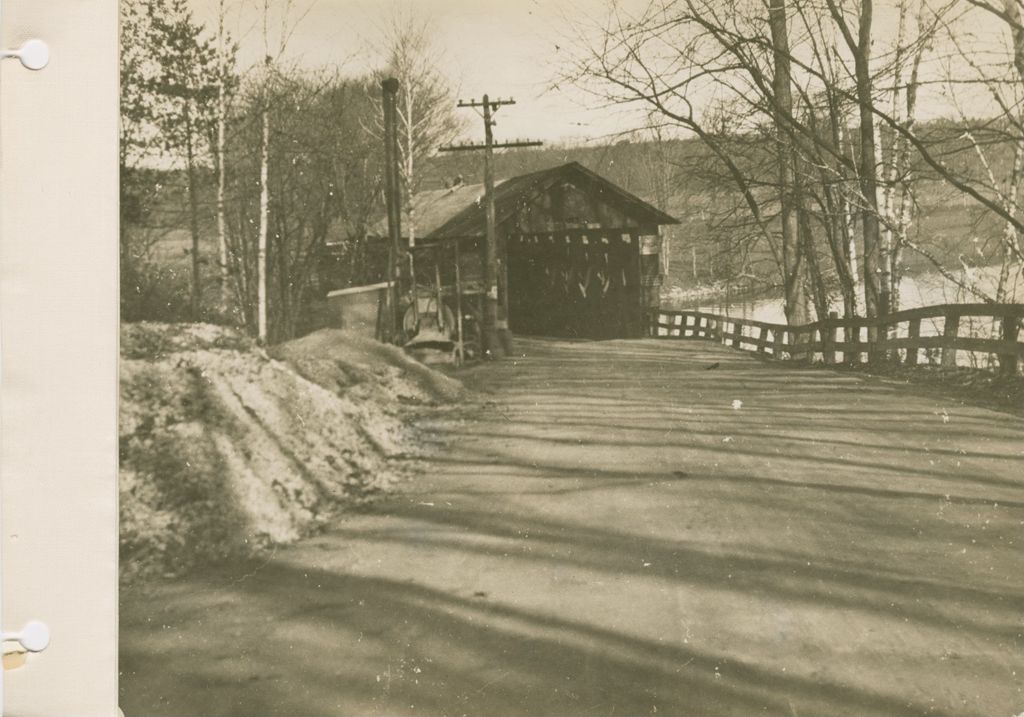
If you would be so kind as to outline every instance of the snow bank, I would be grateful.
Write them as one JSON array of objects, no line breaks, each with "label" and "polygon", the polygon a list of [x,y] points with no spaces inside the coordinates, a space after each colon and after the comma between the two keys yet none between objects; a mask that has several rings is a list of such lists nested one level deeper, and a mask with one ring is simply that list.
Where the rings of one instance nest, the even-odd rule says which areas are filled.
[{"label": "snow bank", "polygon": [[210,325],[175,325],[143,323],[122,327],[120,439],[121,552],[123,576],[155,572],[176,573],[198,563],[287,543],[315,531],[340,510],[390,488],[401,476],[401,459],[415,438],[405,419],[403,405],[452,400],[462,392],[459,383],[414,362],[396,349],[337,331],[321,332],[277,348],[271,357],[238,331]]},{"label": "snow bank", "polygon": [[387,402],[416,403],[446,402],[458,399],[465,390],[461,383],[420,363],[403,352],[400,348],[335,329],[325,329],[276,347],[271,352],[274,357],[287,361],[305,377],[324,386],[341,388],[365,400],[382,400]]}]

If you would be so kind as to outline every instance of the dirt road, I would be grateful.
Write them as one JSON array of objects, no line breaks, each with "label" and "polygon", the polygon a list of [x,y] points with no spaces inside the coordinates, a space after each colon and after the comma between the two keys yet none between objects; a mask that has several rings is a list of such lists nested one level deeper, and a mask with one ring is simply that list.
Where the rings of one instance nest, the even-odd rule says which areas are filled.
[{"label": "dirt road", "polygon": [[348,517],[327,534],[278,552],[267,561],[122,593],[122,707],[128,717],[151,715],[481,715],[1018,715],[1024,708],[1024,420],[840,373],[781,367],[703,342],[522,342],[517,347],[525,357],[467,371],[468,384],[494,390],[482,403],[432,417],[426,423],[435,438],[421,476],[368,514]]}]

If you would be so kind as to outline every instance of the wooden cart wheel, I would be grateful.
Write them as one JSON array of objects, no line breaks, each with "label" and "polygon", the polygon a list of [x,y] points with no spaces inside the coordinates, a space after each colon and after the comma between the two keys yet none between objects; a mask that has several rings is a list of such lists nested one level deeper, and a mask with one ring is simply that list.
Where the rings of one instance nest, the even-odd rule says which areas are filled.
[{"label": "wooden cart wheel", "polygon": [[[415,337],[423,326],[437,326],[437,311],[435,299],[424,300],[420,299],[418,312],[414,312],[411,304],[406,308],[403,317],[403,330],[410,339]],[[455,313],[446,301],[443,305],[442,314],[445,327],[445,333],[450,337],[454,337],[456,332],[455,325]]]}]

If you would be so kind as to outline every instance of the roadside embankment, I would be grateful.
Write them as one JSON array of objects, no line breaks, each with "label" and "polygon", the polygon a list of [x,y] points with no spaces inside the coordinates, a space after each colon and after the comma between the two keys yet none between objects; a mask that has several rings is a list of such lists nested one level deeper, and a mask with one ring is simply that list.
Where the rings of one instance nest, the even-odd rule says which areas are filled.
[{"label": "roadside embankment", "polygon": [[412,361],[397,349],[338,331],[322,331],[266,352],[236,330],[205,324],[139,324],[124,324],[121,334],[120,484],[122,576],[180,573],[198,563],[255,552],[312,534],[343,509],[369,500],[393,486],[403,476],[403,458],[415,446],[416,436],[408,421],[415,406],[455,400],[462,390],[458,382]]}]

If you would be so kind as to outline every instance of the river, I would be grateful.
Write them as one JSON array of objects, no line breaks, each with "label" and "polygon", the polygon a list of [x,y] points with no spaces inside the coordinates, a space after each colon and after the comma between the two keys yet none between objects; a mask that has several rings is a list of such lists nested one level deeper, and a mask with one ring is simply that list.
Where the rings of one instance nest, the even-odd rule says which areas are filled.
[{"label": "river", "polygon": [[[679,310],[686,309],[774,323],[785,323],[784,305],[781,292],[769,290],[758,292],[744,292],[720,294],[714,297],[692,297],[681,291],[670,291],[663,297],[662,308]],[[955,282],[937,273],[926,273],[915,276],[905,276],[901,282],[901,309],[907,309],[949,303],[980,303],[984,300],[957,286]],[[994,294],[998,276],[998,267],[973,268],[968,276],[962,271],[957,273],[957,278],[962,281],[967,280],[987,294]],[[1011,302],[1024,302],[1024,279],[1022,275],[1022,267],[1018,267],[1012,280]],[[842,314],[842,301],[838,294],[831,298],[836,311]]]}]

